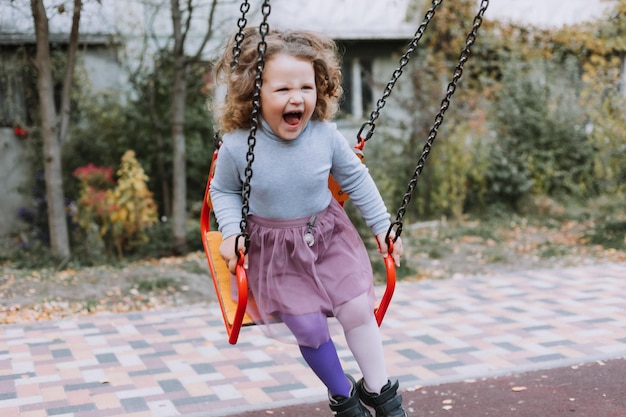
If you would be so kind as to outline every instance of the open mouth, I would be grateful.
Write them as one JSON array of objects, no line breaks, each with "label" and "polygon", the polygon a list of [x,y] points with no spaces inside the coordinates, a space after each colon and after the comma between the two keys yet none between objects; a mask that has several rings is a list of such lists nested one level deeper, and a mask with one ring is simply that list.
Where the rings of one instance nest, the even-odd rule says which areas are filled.
[{"label": "open mouth", "polygon": [[300,112],[290,112],[283,115],[283,119],[287,124],[291,126],[295,126],[299,124],[302,117],[302,113]]}]

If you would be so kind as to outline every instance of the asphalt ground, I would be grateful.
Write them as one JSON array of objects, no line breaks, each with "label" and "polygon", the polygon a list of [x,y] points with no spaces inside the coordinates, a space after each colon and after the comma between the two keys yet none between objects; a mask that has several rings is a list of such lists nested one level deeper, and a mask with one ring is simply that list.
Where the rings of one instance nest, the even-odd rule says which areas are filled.
[{"label": "asphalt ground", "polygon": [[[626,417],[626,360],[622,359],[608,360],[551,369],[534,371],[504,376],[421,387],[414,387],[401,393],[410,417],[440,416],[445,417],[487,417],[491,416],[540,417]],[[311,403],[305,403],[277,409],[271,408],[230,415],[232,417],[285,416],[290,417],[304,417],[329,416],[330,412],[326,401]]]}]

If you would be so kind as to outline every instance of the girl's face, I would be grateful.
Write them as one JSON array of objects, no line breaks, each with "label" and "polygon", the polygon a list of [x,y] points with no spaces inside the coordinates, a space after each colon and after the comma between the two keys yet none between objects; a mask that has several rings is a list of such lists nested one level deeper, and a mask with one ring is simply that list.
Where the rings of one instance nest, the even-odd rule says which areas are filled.
[{"label": "girl's face", "polygon": [[292,140],[298,137],[309,121],[314,111],[317,100],[317,94],[314,69],[311,62],[299,59],[287,54],[277,54],[267,61],[263,73],[263,82],[261,90],[261,114],[272,129],[281,139]]}]

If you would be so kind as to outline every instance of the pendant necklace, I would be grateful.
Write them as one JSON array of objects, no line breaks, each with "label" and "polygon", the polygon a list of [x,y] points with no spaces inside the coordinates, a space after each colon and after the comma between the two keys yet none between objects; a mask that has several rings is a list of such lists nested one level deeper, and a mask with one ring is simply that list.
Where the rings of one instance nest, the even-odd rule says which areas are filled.
[{"label": "pendant necklace", "polygon": [[307,228],[305,233],[303,237],[304,238],[304,242],[310,247],[312,247],[315,242],[314,234],[312,233],[313,229],[314,226],[315,228],[317,215],[313,215],[309,220],[307,223]]}]

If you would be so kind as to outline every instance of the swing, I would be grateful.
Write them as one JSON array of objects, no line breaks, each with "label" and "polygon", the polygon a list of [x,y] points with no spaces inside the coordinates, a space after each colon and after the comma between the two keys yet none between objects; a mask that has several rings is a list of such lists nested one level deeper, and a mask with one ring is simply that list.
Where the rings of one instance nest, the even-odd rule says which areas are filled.
[{"label": "swing", "polygon": [[[246,311],[257,307],[248,287],[246,271],[243,266],[244,257],[248,250],[249,238],[245,232],[247,223],[248,201],[250,190],[249,182],[252,174],[253,151],[260,110],[260,90],[264,60],[264,39],[269,30],[267,19],[270,13],[269,0],[264,0],[262,7],[263,20],[260,26],[261,38],[258,49],[259,55],[253,100],[252,123],[248,140],[249,148],[247,158],[246,180],[243,186],[243,199],[241,229],[245,244],[244,249],[236,246],[235,250],[239,255],[233,282],[227,265],[219,253],[222,238],[221,233],[210,229],[212,207],[210,197],[210,185],[213,175],[220,145],[218,133],[215,138],[215,148],[210,167],[200,217],[201,235],[210,273],[214,286],[230,344],[236,344],[242,327],[256,324]],[[377,323],[380,326],[392,298],[396,282],[396,271],[392,255],[394,242],[402,234],[403,218],[424,165],[450,102],[463,71],[463,67],[469,58],[471,47],[474,43],[485,12],[490,0],[482,0],[471,30],[468,34],[457,65],[423,149],[397,214],[386,235],[389,256],[383,258],[386,271],[386,285],[384,293],[374,312]],[[363,149],[366,142],[373,136],[376,121],[380,113],[409,60],[430,21],[443,0],[432,0],[432,4],[425,16],[407,50],[400,60],[400,66],[394,72],[368,121],[363,124],[357,134],[357,142],[354,149],[363,162]],[[248,1],[244,0],[240,7],[242,16],[237,23],[239,30],[235,38],[236,42],[233,52],[233,61],[230,66],[237,65],[244,29],[247,22],[246,15],[250,7]],[[349,198],[331,176],[329,180],[329,187],[335,199],[342,205]],[[237,299],[232,299],[232,285],[236,285]],[[392,231],[395,231],[395,239],[390,238]]]}]

